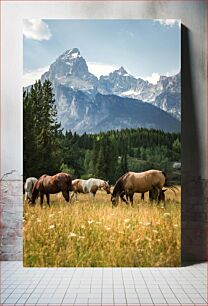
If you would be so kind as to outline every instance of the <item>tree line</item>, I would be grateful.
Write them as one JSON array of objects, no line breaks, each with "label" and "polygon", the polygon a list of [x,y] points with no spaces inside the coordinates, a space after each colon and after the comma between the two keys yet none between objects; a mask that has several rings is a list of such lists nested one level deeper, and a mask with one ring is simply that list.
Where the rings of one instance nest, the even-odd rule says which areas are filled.
[{"label": "tree line", "polygon": [[152,168],[156,168],[166,171],[172,171],[171,164],[175,161],[180,161],[181,147],[181,138],[179,133],[169,133],[158,130],[141,128],[133,129],[114,130],[95,134],[85,134],[80,135],[75,132],[68,131],[64,131],[57,119],[57,111],[51,82],[47,80],[42,83],[38,81],[28,89],[23,91],[23,114],[24,134],[23,138],[24,152],[24,179],[31,176],[39,177],[45,173],[50,175],[62,171],[72,174],[73,178],[83,177],[81,178],[98,177],[110,181],[110,183],[114,183],[118,177],[129,170],[134,171],[143,171]]}]

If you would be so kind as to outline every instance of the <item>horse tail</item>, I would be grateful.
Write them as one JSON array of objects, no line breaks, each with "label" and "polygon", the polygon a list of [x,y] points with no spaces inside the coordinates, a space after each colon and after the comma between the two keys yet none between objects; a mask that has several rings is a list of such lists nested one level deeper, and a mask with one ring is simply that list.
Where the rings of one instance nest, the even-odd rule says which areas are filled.
[{"label": "horse tail", "polygon": [[178,191],[178,187],[175,185],[170,183],[168,180],[166,173],[163,171],[162,170],[162,174],[163,174],[165,178],[165,182],[164,187],[166,187],[166,188],[171,190],[172,191],[176,194],[176,191]]},{"label": "horse tail", "polygon": [[72,178],[69,174],[67,178],[69,191],[73,191]]},{"label": "horse tail", "polygon": [[31,197],[32,204],[35,204],[35,200],[36,200],[39,194],[39,185],[38,187],[39,183],[39,179],[38,182],[37,180],[33,187],[32,192],[32,199]]},{"label": "horse tail", "polygon": [[166,180],[167,178],[167,176],[165,172],[163,170],[162,173],[164,176]]}]

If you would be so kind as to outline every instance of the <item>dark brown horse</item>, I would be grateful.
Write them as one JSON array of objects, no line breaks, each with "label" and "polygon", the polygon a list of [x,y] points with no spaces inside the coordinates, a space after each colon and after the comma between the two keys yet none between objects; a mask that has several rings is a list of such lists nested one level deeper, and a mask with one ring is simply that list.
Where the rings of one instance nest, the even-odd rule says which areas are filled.
[{"label": "dark brown horse", "polygon": [[45,194],[47,199],[47,203],[50,207],[50,194],[55,194],[61,192],[64,198],[68,203],[69,201],[69,191],[73,191],[72,183],[72,179],[70,175],[65,173],[58,173],[57,175],[51,176],[45,174],[40,177],[34,186],[32,193],[32,197],[31,201],[33,205],[35,202],[39,194],[40,194],[40,201],[41,207],[43,204],[43,200]]}]

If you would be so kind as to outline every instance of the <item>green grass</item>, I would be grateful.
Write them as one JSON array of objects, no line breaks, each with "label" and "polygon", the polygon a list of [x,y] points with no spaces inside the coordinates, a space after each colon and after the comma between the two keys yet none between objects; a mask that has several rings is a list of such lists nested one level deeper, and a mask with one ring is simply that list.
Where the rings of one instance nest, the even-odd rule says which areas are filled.
[{"label": "green grass", "polygon": [[180,198],[180,191],[176,196],[170,191],[166,191],[166,208],[155,205],[150,205],[145,197],[144,203],[140,199],[140,195],[135,195],[135,201],[134,208],[121,203],[117,207],[112,208],[109,195],[102,191],[97,193],[95,200],[89,195],[78,195],[78,201],[71,204],[66,203],[55,195],[51,197],[51,209],[45,205],[42,209],[38,203],[35,207],[29,207],[25,202],[24,207],[23,231],[24,241],[24,266],[39,267],[120,267],[167,266],[179,266],[181,262],[180,256],[181,248],[181,234],[180,217],[181,213]]}]

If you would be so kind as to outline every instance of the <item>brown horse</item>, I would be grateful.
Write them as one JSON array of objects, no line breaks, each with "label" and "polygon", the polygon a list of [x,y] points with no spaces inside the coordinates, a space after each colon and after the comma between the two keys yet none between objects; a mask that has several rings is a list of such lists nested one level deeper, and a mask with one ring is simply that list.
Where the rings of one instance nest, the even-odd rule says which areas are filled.
[{"label": "brown horse", "polygon": [[40,194],[40,201],[41,207],[43,204],[43,200],[45,194],[47,199],[47,203],[50,207],[50,194],[55,194],[61,192],[64,198],[68,203],[69,201],[69,191],[73,191],[72,183],[72,179],[70,175],[65,173],[58,173],[57,175],[51,176],[45,174],[40,177],[34,186],[32,193],[32,197],[31,201],[33,205],[35,202],[39,194]]},{"label": "brown horse", "polygon": [[126,199],[124,199],[124,195],[128,195],[130,199],[131,204],[133,204],[133,197],[134,193],[142,193],[142,194],[153,189],[157,191],[158,195],[160,195],[163,187],[164,187],[166,180],[166,175],[163,171],[155,170],[147,170],[149,171],[141,172],[142,173],[129,172],[125,174],[117,180],[117,181],[114,188],[111,199],[113,205],[116,206],[118,203],[119,195],[123,201],[127,203]]}]

